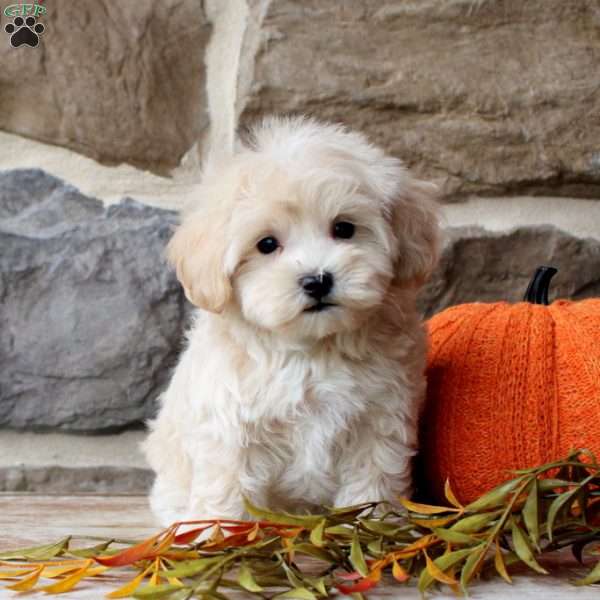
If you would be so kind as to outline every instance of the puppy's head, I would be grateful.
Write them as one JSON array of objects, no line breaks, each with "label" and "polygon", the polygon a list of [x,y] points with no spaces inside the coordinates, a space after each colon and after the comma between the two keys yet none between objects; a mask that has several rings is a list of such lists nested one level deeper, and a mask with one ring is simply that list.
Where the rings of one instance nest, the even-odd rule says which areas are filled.
[{"label": "puppy's head", "polygon": [[264,122],[228,164],[212,169],[201,185],[199,203],[185,218],[169,244],[168,253],[189,300],[199,307],[214,312],[237,309],[244,319],[263,329],[297,337],[318,338],[356,328],[383,303],[391,285],[420,286],[435,263],[437,256],[438,227],[432,186],[412,179],[397,159],[389,157],[359,134],[348,132],[339,126],[325,125],[304,119],[271,119]]}]

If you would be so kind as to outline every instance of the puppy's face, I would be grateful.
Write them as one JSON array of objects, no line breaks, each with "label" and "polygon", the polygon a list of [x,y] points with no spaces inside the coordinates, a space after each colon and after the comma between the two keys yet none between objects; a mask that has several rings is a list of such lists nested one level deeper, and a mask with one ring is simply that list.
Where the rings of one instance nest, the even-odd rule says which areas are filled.
[{"label": "puppy's face", "polygon": [[316,173],[309,178],[297,178],[280,169],[249,182],[231,216],[228,255],[236,265],[232,279],[234,296],[245,318],[263,328],[293,336],[320,337],[357,327],[370,311],[381,304],[393,275],[395,239],[391,225],[380,205],[355,187],[354,182]]},{"label": "puppy's face", "polygon": [[361,136],[346,133],[311,124],[312,147],[297,150],[298,161],[294,162],[262,148],[247,152],[205,182],[203,189],[205,206],[186,219],[170,244],[169,253],[190,300],[202,308],[214,311],[239,310],[245,320],[261,328],[293,338],[321,338],[332,334],[355,329],[383,303],[393,279],[411,286],[431,267],[436,251],[436,222],[431,202],[426,198],[426,188],[409,179],[399,163],[367,144]]}]

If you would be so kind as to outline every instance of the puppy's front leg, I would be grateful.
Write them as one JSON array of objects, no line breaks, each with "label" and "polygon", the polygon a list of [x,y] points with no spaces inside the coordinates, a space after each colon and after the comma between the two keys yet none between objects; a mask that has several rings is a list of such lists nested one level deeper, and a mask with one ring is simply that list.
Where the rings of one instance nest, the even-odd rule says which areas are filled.
[{"label": "puppy's front leg", "polygon": [[336,506],[347,506],[365,502],[385,500],[397,504],[399,496],[408,496],[412,493],[411,460],[415,452],[414,448],[416,441],[415,427],[394,416],[374,419],[366,425],[362,425],[353,433],[344,449],[338,465],[338,474],[340,485],[334,501]]},{"label": "puppy's front leg", "polygon": [[198,519],[227,518],[234,519],[241,519],[244,515],[244,506],[243,501],[244,491],[241,484],[243,473],[243,467],[242,452],[240,448],[225,446],[217,440],[204,440],[193,453],[193,474],[187,519]]}]

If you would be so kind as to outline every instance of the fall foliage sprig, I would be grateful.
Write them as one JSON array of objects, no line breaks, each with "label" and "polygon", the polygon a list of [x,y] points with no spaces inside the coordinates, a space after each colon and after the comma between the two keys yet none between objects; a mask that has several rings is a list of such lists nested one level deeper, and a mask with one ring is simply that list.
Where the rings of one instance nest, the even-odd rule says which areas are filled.
[{"label": "fall foliage sprig", "polygon": [[[121,540],[106,540],[92,547],[74,549],[71,537],[52,544],[0,553],[0,580],[8,581],[7,588],[18,591],[41,590],[51,594],[70,591],[83,580],[104,578],[107,572],[131,573],[131,578],[107,597],[183,600],[195,597],[224,600],[230,590],[239,590],[263,598],[295,598],[311,600],[328,596],[332,591],[359,594],[378,586],[386,572],[397,582],[405,584],[413,579],[423,594],[435,583],[450,586],[455,592],[465,591],[470,582],[482,574],[496,573],[510,583],[510,568],[519,562],[542,574],[548,573],[538,561],[539,556],[568,546],[581,563],[585,554],[592,555],[600,541],[600,466],[588,450],[577,450],[563,460],[516,472],[514,477],[467,505],[460,504],[448,483],[446,489],[447,506],[434,506],[401,499],[405,512],[379,502],[327,510],[317,515],[293,515],[273,512],[247,504],[247,510],[256,521],[212,520],[180,522],[140,543],[128,543]],[[583,585],[600,581],[600,561],[575,584]]]}]

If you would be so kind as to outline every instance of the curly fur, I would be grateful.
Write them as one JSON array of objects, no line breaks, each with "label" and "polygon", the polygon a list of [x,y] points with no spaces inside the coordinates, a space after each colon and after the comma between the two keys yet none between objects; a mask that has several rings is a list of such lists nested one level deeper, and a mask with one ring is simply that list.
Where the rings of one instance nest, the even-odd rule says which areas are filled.
[{"label": "curly fur", "polygon": [[[303,118],[271,118],[259,125],[226,163],[212,168],[199,188],[197,202],[187,211],[167,250],[189,300],[199,307],[188,335],[187,343],[143,447],[156,476],[150,503],[161,523],[187,518],[218,517],[240,518],[244,515],[243,496],[262,506],[297,511],[324,504],[345,505],[377,499],[393,500],[411,490],[410,463],[416,449],[418,417],[424,393],[425,334],[415,306],[415,296],[438,258],[438,224],[433,185],[414,180],[397,159],[387,156],[358,133]],[[303,275],[330,271],[336,279],[330,298],[337,305],[321,312],[305,312],[311,301],[297,283]],[[331,224],[340,219],[354,223],[357,231],[352,239],[333,239]],[[255,246],[264,236],[276,236],[282,247],[265,256]]]}]

